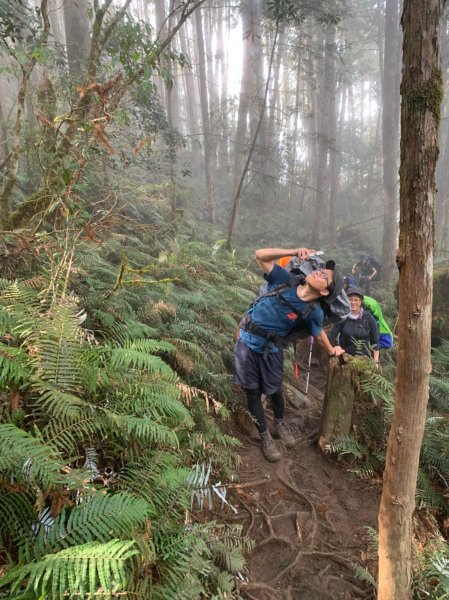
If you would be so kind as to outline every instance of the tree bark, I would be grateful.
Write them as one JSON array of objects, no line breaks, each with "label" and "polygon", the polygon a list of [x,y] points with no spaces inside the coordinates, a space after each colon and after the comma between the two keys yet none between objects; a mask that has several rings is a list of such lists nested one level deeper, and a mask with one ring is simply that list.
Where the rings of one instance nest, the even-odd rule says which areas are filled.
[{"label": "tree bark", "polygon": [[383,191],[384,219],[382,253],[383,276],[384,282],[391,282],[395,268],[395,257],[397,245],[398,226],[397,219],[398,202],[397,193],[398,188],[397,183],[398,178],[397,167],[399,124],[399,94],[400,56],[397,50],[400,38],[399,17],[399,0],[386,0],[384,59],[382,83],[382,132],[383,154]]},{"label": "tree bark", "polygon": [[195,13],[198,50],[200,76],[199,80],[200,84],[200,101],[202,118],[204,147],[205,178],[206,180],[206,199],[207,211],[209,223],[214,223],[214,193],[212,179],[212,156],[209,107],[209,102],[206,77],[206,60],[201,11],[197,10]]},{"label": "tree bark", "polygon": [[[26,61],[24,65],[21,64],[22,76],[18,92],[16,117],[13,132],[11,150],[11,157],[7,171],[0,192],[0,225],[5,226],[9,225],[10,211],[10,197],[17,180],[20,151],[20,145],[28,83],[37,61],[37,56],[34,52]],[[50,23],[48,15],[48,0],[42,0],[40,9],[40,13],[42,20],[42,30],[38,44],[40,48],[45,45],[48,38],[50,27]]]},{"label": "tree bark", "polygon": [[2,102],[0,97],[0,160],[1,162],[5,161],[9,154],[9,150],[7,130],[5,117],[3,111],[3,107]]},{"label": "tree bark", "polygon": [[331,60],[330,49],[329,27],[322,44],[322,62],[324,67],[321,84],[318,90],[318,99],[317,103],[318,109],[318,154],[315,179],[316,183],[314,215],[311,241],[312,247],[319,247],[321,240],[323,229],[323,223],[328,215],[328,206],[326,206],[326,195],[328,191],[328,158],[329,140],[328,136],[329,128],[329,96],[330,74],[331,70],[330,65]]},{"label": "tree bark", "polygon": [[337,140],[337,92],[336,69],[336,58],[335,53],[336,49],[335,40],[335,26],[329,26],[328,39],[330,56],[329,57],[329,168],[330,180],[329,213],[328,238],[331,244],[336,246],[337,242],[337,205],[339,190],[339,176],[340,158]]},{"label": "tree bark", "polygon": [[433,276],[435,168],[438,155],[438,136],[441,100],[443,95],[441,70],[439,62],[441,17],[443,2],[439,0],[405,0],[402,20],[403,30],[403,76],[401,88],[400,234],[397,261],[400,274],[399,283],[398,357],[394,415],[388,442],[384,482],[379,515],[379,571],[378,600],[409,600],[411,596],[411,555],[412,517],[415,506],[416,483],[420,449],[424,429],[429,389],[431,320]]},{"label": "tree bark", "polygon": [[88,16],[89,5],[87,0],[76,0],[78,1],[63,2],[67,58],[68,60],[69,72],[73,83],[80,83],[85,73],[90,50],[90,36]]},{"label": "tree bark", "polygon": [[[185,92],[185,99],[188,127],[190,138],[190,142],[192,154],[192,165],[196,172],[199,169],[201,156],[200,157],[198,136],[199,136],[198,126],[199,118],[197,113],[198,99],[198,95],[196,91],[195,80],[190,68],[186,66],[183,71],[183,77]],[[187,56],[191,56],[192,52],[183,27],[180,31],[180,44],[182,52]]]},{"label": "tree bark", "polygon": [[[274,54],[277,43],[278,31],[276,28],[276,33],[274,39],[270,57],[263,101],[258,121],[242,172],[235,191],[228,221],[228,226],[226,246],[230,250],[232,246],[232,241],[235,229],[238,209],[239,205],[244,181],[252,158],[264,117],[265,112],[272,69]],[[239,122],[240,120],[240,111],[239,113]]]},{"label": "tree bark", "polygon": [[[447,166],[449,163],[449,126],[448,122],[449,114],[449,107],[447,95],[444,104],[444,109],[440,131],[440,146],[442,150],[442,155],[437,164],[436,177],[437,185],[436,208],[436,235],[437,253],[446,254],[449,248],[449,170]],[[447,94],[449,61],[449,25],[448,21],[449,13],[449,4],[446,4],[443,19],[441,49],[442,68],[445,94]]]},{"label": "tree bark", "polygon": [[318,442],[322,451],[325,451],[327,445],[333,441],[338,435],[348,435],[351,431],[353,407],[355,394],[354,371],[350,363],[346,365],[341,365],[337,359],[330,359],[327,380],[319,431],[319,438]]}]

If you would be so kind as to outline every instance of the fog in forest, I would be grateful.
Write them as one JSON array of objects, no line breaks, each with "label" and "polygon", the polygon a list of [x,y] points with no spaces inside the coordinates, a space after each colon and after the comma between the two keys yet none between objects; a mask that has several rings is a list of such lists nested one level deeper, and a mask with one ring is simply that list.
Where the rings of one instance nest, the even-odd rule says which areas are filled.
[{"label": "fog in forest", "polygon": [[[449,194],[449,23],[444,1],[433,0],[0,0],[0,598],[43,599],[111,597],[186,600],[202,598],[319,599],[435,600],[449,597],[448,497],[449,465],[449,316],[448,312]],[[254,300],[259,284],[260,266],[270,291]],[[303,261],[295,278],[289,260]],[[312,256],[320,249],[332,263]]]},{"label": "fog in forest", "polygon": [[[275,3],[250,0],[237,3],[197,2],[196,11],[194,2],[181,6],[161,1],[110,2],[106,17],[113,21],[125,7],[128,11],[104,40],[92,37],[94,14],[88,0],[48,2],[48,30],[43,41],[39,8],[24,0],[18,15],[3,1],[4,38],[1,48],[0,164],[5,175],[12,154],[19,87],[24,93],[17,185],[2,195],[3,214],[38,189],[47,175],[55,132],[64,133],[79,113],[80,92],[86,84],[103,86],[93,98],[92,122],[76,144],[84,145],[94,184],[90,192],[97,198],[122,181],[169,186],[174,210],[185,211],[212,224],[218,238],[225,238],[231,246],[279,245],[281,240],[318,246],[339,244],[356,258],[362,252],[377,255],[388,278],[393,275],[398,226],[399,92],[402,38],[399,22],[399,1],[350,0],[343,2],[292,3],[286,15],[280,15]],[[439,256],[444,256],[448,246],[447,217],[448,171],[438,168],[437,243]],[[443,115],[441,133],[441,158],[447,151],[448,127]],[[443,62],[447,62],[447,30],[443,32]],[[8,18],[16,17],[16,25],[8,31]],[[89,183],[82,193],[89,196]]]}]

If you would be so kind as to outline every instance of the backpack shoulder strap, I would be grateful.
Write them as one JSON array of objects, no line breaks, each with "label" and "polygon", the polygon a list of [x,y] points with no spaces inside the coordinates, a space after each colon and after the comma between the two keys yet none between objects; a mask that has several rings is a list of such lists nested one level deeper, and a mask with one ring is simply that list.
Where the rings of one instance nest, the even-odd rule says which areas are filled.
[{"label": "backpack shoulder strap", "polygon": [[293,287],[297,286],[304,283],[305,279],[304,275],[300,274],[291,278],[268,291],[258,297],[251,303],[245,313],[251,312],[258,303],[262,300],[269,297],[278,297],[281,302],[289,308],[295,312],[297,312],[297,309],[291,305],[288,301],[283,298],[282,293],[287,291]]}]

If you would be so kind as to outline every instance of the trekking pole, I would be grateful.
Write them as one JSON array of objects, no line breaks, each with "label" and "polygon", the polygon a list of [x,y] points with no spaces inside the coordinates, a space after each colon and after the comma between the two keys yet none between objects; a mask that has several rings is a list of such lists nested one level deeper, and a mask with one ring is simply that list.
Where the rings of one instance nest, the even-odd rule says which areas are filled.
[{"label": "trekking pole", "polygon": [[307,398],[309,383],[311,366],[312,354],[313,347],[314,341],[314,337],[310,335],[310,343],[309,352],[308,365],[306,382],[305,395]]}]

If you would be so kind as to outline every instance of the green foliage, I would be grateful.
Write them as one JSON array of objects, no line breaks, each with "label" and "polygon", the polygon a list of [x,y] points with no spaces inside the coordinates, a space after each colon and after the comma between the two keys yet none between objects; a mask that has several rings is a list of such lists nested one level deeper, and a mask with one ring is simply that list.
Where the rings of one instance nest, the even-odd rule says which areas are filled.
[{"label": "green foliage", "polygon": [[30,486],[38,485],[42,488],[61,485],[65,478],[60,474],[64,464],[58,452],[29,433],[11,424],[0,424],[0,443],[2,450],[0,457],[0,472],[3,478],[13,474],[15,479]]},{"label": "green foliage", "polygon": [[105,494],[99,491],[95,495],[73,508],[64,508],[52,525],[50,531],[45,531],[45,528],[41,527],[32,542],[32,552],[35,558],[39,559],[49,553],[55,553],[65,548],[84,544],[94,541],[105,543],[113,537],[119,539],[125,539],[132,531],[134,540],[144,534],[146,526],[153,515],[150,504],[143,499],[133,496],[128,492],[122,492],[115,494]]},{"label": "green foliage", "polygon": [[367,568],[361,566],[356,563],[353,563],[353,567],[355,576],[361,582],[369,584],[373,589],[377,589],[377,584],[375,579],[368,570]]},{"label": "green foliage", "polygon": [[[351,472],[359,476],[368,478],[380,475],[384,469],[388,436],[394,409],[394,371],[388,363],[381,373],[368,370],[361,370],[358,376],[358,385],[361,392],[361,400],[358,405],[357,424],[353,435],[337,437],[327,450],[337,453],[341,458],[348,454],[352,457]],[[417,506],[422,509],[444,515],[448,512],[446,489],[449,476],[449,424],[444,415],[429,411],[427,416],[420,457],[416,496]],[[445,407],[446,395],[449,387],[444,375],[448,345],[434,352],[434,361],[439,377],[433,376],[430,382],[430,395],[432,406],[439,409]]]},{"label": "green foliage", "polygon": [[419,554],[419,564],[416,570],[413,585],[414,598],[421,600],[428,598],[435,600],[447,600],[449,597],[449,545],[441,541]]},{"label": "green foliage", "polygon": [[14,577],[16,582],[12,589],[12,594],[9,598],[20,598],[22,593],[19,587],[26,579],[26,592],[33,592],[36,598],[43,597],[55,600],[67,595],[71,597],[95,598],[99,597],[112,598],[115,593],[120,592],[125,597],[132,597],[133,585],[131,577],[137,556],[139,552],[134,541],[125,541],[113,539],[105,543],[91,542],[85,544],[66,548],[54,554],[46,555],[42,559],[12,571],[8,573],[7,580]]},{"label": "green foliage", "polygon": [[[236,321],[251,294],[246,274],[237,281],[237,271],[232,263],[228,272],[223,267],[223,256],[212,257],[206,244],[172,244],[171,251],[156,258],[142,256],[140,269],[149,271],[155,263],[152,279],[170,279],[168,284],[137,285],[126,277],[118,285],[107,257],[117,255],[113,241],[94,258],[81,243],[76,272],[58,279],[49,271],[40,284],[53,286],[34,289],[19,282],[0,281],[0,367],[5,404],[0,410],[1,478],[14,484],[0,489],[1,538],[4,556],[9,557],[9,570],[0,584],[0,597],[23,598],[95,597],[170,598],[224,597],[234,590],[234,575],[244,567],[243,553],[251,547],[238,528],[222,528],[215,524],[185,526],[193,487],[189,479],[192,464],[211,463],[211,482],[232,473],[237,461],[236,440],[220,431],[220,420],[229,414],[218,398],[224,400],[230,388],[230,376],[221,356],[231,356]],[[173,282],[174,271],[180,280]]]}]

